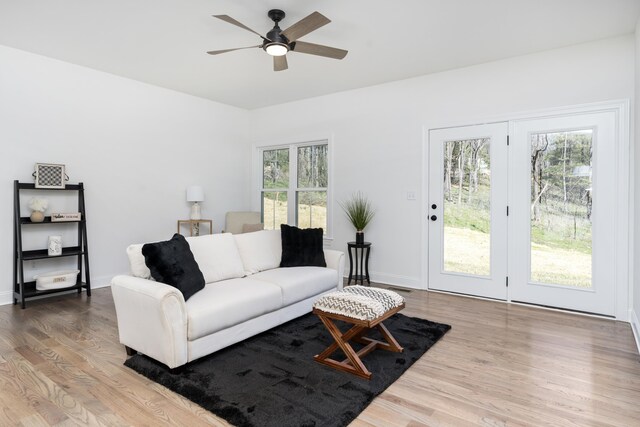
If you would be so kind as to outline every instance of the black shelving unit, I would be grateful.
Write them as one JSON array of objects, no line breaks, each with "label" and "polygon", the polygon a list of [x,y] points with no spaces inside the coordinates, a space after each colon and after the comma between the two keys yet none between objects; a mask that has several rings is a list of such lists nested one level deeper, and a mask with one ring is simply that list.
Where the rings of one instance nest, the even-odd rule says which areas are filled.
[{"label": "black shelving unit", "polygon": [[[67,184],[64,189],[50,189],[36,188],[34,183],[20,183],[17,179],[14,183],[14,257],[13,275],[14,291],[14,306],[20,300],[22,309],[26,308],[26,299],[38,296],[52,294],[74,290],[81,294],[83,287],[87,291],[87,296],[91,296],[86,220],[86,214],[83,183],[75,184]],[[44,222],[32,222],[29,217],[20,217],[21,190],[52,191],[76,191],[78,196],[78,210],[81,214],[81,221],[52,222],[50,217],[45,217]],[[24,262],[29,261],[73,256],[77,257],[77,267],[79,271],[75,285],[61,289],[37,290],[35,281],[24,282]],[[77,246],[62,247],[62,255],[48,256],[48,249],[23,250],[22,243],[22,236],[29,228],[44,224],[71,224],[77,224]],[[85,280],[82,282],[83,272]]]}]

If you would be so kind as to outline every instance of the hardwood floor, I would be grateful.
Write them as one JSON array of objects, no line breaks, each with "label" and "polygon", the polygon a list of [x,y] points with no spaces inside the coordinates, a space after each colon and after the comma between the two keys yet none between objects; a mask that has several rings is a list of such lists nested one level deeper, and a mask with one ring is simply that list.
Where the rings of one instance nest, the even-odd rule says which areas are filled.
[{"label": "hardwood floor", "polygon": [[[459,426],[472,425],[495,426],[640,426],[640,360],[629,324],[625,323],[436,293],[414,291],[403,294],[408,301],[404,314],[451,324],[453,329],[354,420],[353,426]],[[0,425],[51,425],[62,426],[85,425],[141,425],[222,426],[227,424],[196,405],[124,367],[125,350],[118,340],[114,306],[109,288],[95,289],[92,297],[69,295],[29,302],[26,311],[12,305],[0,306]]]}]

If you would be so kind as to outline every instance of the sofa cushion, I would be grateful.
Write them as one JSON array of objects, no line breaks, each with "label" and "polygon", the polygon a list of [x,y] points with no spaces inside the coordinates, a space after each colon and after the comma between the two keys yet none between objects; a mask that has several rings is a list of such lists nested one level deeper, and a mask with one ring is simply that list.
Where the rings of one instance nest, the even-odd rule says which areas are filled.
[{"label": "sofa cushion", "polygon": [[265,230],[256,232],[234,235],[235,240],[244,266],[244,270],[246,274],[253,274],[262,271],[279,267],[281,259],[282,249],[280,230]]},{"label": "sofa cushion", "polygon": [[210,283],[227,279],[243,277],[245,275],[242,260],[238,251],[233,235],[225,233],[190,237],[186,238],[197,263],[204,276],[205,282]]},{"label": "sofa cushion", "polygon": [[283,303],[286,306],[321,293],[336,287],[338,283],[338,275],[336,270],[320,267],[293,267],[289,268],[280,268],[264,271],[253,275],[251,278],[271,283],[279,287],[282,291]]},{"label": "sofa cushion", "polygon": [[187,337],[192,341],[202,337],[262,315],[282,308],[282,298],[280,288],[273,284],[248,278],[226,280],[221,282],[207,284],[205,288],[192,297],[186,304],[187,308],[188,326]]},{"label": "sofa cushion", "polygon": [[171,240],[153,243],[148,243],[142,246],[142,254],[144,255],[146,264],[150,271],[153,278],[160,282],[167,284],[176,288],[183,294],[185,301],[203,288],[205,284],[205,280],[191,251],[189,245],[183,236],[176,233]]},{"label": "sofa cushion", "polygon": [[315,266],[322,267],[326,267],[323,248],[323,232],[322,228],[314,228],[302,229],[284,224],[281,224],[282,255],[280,267]]},{"label": "sofa cushion", "polygon": [[131,274],[136,277],[147,279],[151,279],[151,273],[145,262],[144,254],[143,256],[142,252],[142,248],[143,244],[133,244],[128,246],[126,250],[128,256]]}]

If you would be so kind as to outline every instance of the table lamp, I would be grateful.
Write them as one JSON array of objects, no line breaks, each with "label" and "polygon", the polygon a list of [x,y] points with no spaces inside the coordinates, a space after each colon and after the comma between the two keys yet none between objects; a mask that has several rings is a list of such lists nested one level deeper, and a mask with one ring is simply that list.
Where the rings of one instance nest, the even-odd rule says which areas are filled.
[{"label": "table lamp", "polygon": [[204,192],[202,186],[192,185],[187,188],[187,202],[193,202],[191,209],[190,219],[195,220],[201,219],[201,208],[199,202],[204,201]]}]

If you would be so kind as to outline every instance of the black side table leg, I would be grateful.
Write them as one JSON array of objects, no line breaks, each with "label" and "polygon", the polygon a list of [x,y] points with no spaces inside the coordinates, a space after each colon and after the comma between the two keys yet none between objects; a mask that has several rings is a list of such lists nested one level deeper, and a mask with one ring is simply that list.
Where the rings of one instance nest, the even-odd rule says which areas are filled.
[{"label": "black side table leg", "polygon": [[[353,275],[353,262],[351,248],[348,248],[349,258],[350,267],[348,281],[347,285],[351,284],[351,282]],[[356,273],[357,275],[357,270]]]},{"label": "black side table leg", "polygon": [[369,268],[368,266],[369,264],[370,247],[368,247],[366,248],[367,252],[365,259],[365,273],[367,282],[370,286]]},{"label": "black side table leg", "polygon": [[360,260],[359,265],[360,273],[358,277],[360,278],[361,285],[364,286],[364,278],[365,280],[364,273],[364,256],[365,252],[364,248],[360,248]]}]

